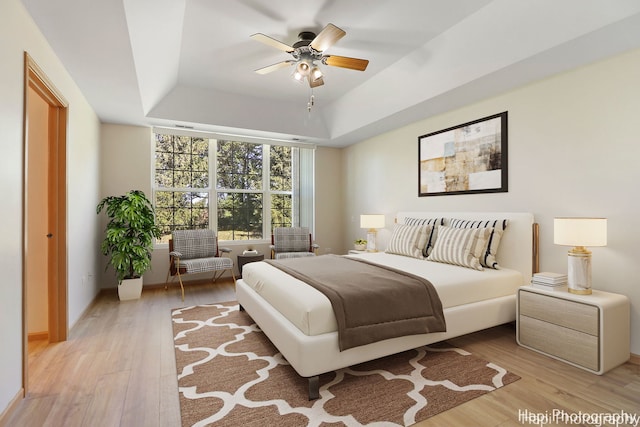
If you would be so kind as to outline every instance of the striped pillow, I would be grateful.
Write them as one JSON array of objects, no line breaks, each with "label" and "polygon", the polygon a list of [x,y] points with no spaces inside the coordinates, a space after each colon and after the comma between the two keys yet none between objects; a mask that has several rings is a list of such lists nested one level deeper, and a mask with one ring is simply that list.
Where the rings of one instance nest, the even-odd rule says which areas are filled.
[{"label": "striped pillow", "polygon": [[427,259],[431,261],[441,262],[470,268],[478,270],[484,270],[479,259],[483,253],[489,235],[492,230],[485,228],[477,228],[471,229],[453,228],[444,226],[439,229],[439,235],[433,250]]},{"label": "striped pillow", "polygon": [[426,258],[430,253],[435,243],[437,237],[437,233],[438,227],[444,224],[444,218],[416,218],[404,217],[404,224],[409,225],[430,225],[432,226],[431,230],[428,234],[426,244],[423,250],[423,256]]},{"label": "striped pillow", "polygon": [[477,221],[455,219],[451,218],[448,225],[454,228],[490,228],[492,231],[487,241],[487,245],[480,259],[481,265],[488,268],[498,269],[497,255],[502,236],[507,226],[508,221],[507,219],[497,220],[475,220]]},{"label": "striped pillow", "polygon": [[423,251],[428,237],[431,233],[432,225],[414,225],[396,224],[386,251],[387,253],[413,257],[420,259],[424,259]]}]

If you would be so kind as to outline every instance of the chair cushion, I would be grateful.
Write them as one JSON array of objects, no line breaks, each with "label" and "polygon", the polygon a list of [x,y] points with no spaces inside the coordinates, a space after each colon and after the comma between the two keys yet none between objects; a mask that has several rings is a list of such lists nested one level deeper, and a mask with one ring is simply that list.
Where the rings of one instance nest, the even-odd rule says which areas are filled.
[{"label": "chair cushion", "polygon": [[180,266],[186,269],[185,275],[187,274],[229,269],[233,268],[233,262],[231,258],[225,257],[209,257],[207,258],[180,260]]},{"label": "chair cushion", "polygon": [[274,244],[276,253],[289,252],[309,252],[310,238],[309,229],[306,227],[279,227],[274,229]]},{"label": "chair cushion", "polygon": [[177,230],[172,233],[174,251],[182,253],[181,264],[183,264],[185,260],[190,259],[214,257],[217,255],[216,236],[214,230],[202,229],[196,230]]},{"label": "chair cushion", "polygon": [[316,255],[312,252],[285,252],[281,253],[276,253],[275,255],[275,259],[281,259],[294,258],[307,257],[314,256]]}]

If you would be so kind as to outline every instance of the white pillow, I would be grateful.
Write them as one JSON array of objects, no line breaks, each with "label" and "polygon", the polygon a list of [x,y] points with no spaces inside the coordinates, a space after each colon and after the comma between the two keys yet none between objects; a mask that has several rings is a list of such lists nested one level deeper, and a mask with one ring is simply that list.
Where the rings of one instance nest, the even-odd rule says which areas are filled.
[{"label": "white pillow", "polygon": [[439,227],[438,238],[432,251],[427,260],[457,265],[478,270],[483,270],[480,259],[486,246],[488,237],[492,229],[485,228],[469,229],[444,227]]},{"label": "white pillow", "polygon": [[414,225],[396,224],[387,248],[385,252],[399,255],[408,256],[420,259],[424,259],[423,251],[426,245],[427,240],[431,232],[432,225]]},{"label": "white pillow", "polygon": [[455,219],[451,218],[448,225],[454,228],[490,228],[492,231],[487,240],[487,245],[483,254],[480,258],[481,265],[488,268],[498,269],[497,255],[502,236],[507,226],[508,221],[507,219],[497,220],[465,220]]}]

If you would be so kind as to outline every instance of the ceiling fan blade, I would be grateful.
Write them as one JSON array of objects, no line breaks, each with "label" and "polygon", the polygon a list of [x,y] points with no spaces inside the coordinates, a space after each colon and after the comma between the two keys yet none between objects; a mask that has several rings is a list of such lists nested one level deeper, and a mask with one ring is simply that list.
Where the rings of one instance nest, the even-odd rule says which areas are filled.
[{"label": "ceiling fan blade", "polygon": [[274,64],[255,70],[256,73],[261,74],[266,74],[294,64],[297,61],[291,60],[286,60],[288,61],[284,61]]},{"label": "ceiling fan blade", "polygon": [[309,86],[312,88],[318,87],[319,86],[324,85],[324,82],[322,77],[321,77],[314,80],[313,79],[309,79]]},{"label": "ceiling fan blade", "polygon": [[327,65],[361,71],[365,71],[367,67],[369,62],[368,60],[348,57],[332,55],[327,55],[322,58],[322,62]]},{"label": "ceiling fan blade", "polygon": [[293,52],[294,48],[286,44],[268,36],[261,33],[257,33],[250,36],[250,38],[265,44],[271,46],[289,53]]},{"label": "ceiling fan blade", "polygon": [[313,49],[319,52],[323,52],[334,44],[340,39],[346,35],[346,32],[343,30],[330,23],[324,27],[324,29],[311,41],[310,45]]}]

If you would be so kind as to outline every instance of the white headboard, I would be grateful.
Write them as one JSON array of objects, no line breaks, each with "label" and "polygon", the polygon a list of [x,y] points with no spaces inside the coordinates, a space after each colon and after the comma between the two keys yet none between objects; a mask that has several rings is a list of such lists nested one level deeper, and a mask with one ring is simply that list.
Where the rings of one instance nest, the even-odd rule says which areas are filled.
[{"label": "white headboard", "polygon": [[477,220],[508,219],[508,224],[501,241],[497,256],[498,264],[503,267],[519,271],[523,274],[525,283],[529,283],[533,274],[534,244],[534,215],[529,213],[485,212],[449,212],[423,211],[421,212],[397,212],[396,223],[403,223],[405,218],[445,218],[445,226],[447,218],[455,218],[467,220]]}]

